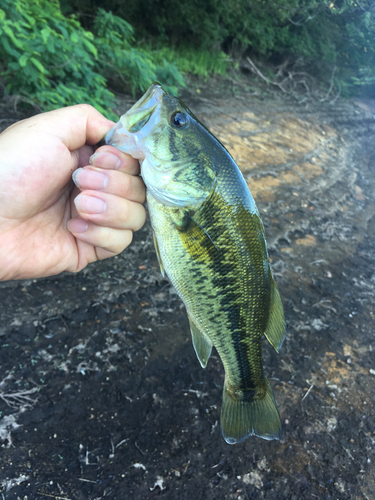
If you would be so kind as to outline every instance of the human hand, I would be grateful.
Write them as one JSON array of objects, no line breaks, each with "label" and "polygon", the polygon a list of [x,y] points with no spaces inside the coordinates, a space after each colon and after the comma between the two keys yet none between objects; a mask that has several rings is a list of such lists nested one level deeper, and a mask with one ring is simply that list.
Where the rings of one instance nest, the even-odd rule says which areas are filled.
[{"label": "human hand", "polygon": [[[94,157],[95,146],[114,124],[89,105],[77,105],[37,115],[13,125],[0,134],[0,280],[34,278],[57,274],[63,271],[77,272],[90,263],[118,254],[130,244],[133,233],[145,223],[145,211],[142,205],[145,200],[145,187],[139,175],[139,165],[136,160],[110,146],[104,146],[96,150]],[[72,181],[72,172],[76,185]]]}]

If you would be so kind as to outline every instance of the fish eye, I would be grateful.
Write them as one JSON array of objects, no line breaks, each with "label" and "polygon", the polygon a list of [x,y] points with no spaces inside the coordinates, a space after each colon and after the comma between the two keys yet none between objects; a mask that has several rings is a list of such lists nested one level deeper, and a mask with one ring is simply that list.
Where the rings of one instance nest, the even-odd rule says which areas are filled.
[{"label": "fish eye", "polygon": [[188,118],[187,118],[186,114],[176,111],[171,117],[171,122],[174,126],[178,128],[182,128],[186,126],[188,122]]}]

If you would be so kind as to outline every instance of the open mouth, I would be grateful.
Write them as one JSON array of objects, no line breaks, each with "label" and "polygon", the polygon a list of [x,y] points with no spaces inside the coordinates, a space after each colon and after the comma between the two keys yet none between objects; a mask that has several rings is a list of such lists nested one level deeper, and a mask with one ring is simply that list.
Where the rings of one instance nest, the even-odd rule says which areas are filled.
[{"label": "open mouth", "polygon": [[129,122],[130,127],[127,128],[129,133],[135,133],[142,129],[148,122],[154,110],[155,106],[154,107],[150,109],[148,113],[143,117],[139,119],[138,115],[137,120],[132,126]]},{"label": "open mouth", "polygon": [[149,121],[156,108],[160,103],[164,94],[163,89],[157,84],[153,84],[146,93],[126,114],[121,117],[121,121],[124,128],[130,133],[136,133],[142,129]]}]

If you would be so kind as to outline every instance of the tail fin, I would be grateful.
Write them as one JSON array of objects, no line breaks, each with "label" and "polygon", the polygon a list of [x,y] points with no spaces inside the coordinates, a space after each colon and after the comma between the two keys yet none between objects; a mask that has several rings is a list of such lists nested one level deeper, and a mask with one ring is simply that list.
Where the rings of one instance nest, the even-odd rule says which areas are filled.
[{"label": "tail fin", "polygon": [[225,382],[224,386],[221,417],[221,426],[224,439],[229,444],[235,444],[240,442],[253,435],[269,440],[276,439],[280,439],[282,431],[280,417],[275,402],[271,387],[267,379],[265,377],[265,391],[263,397],[259,398],[259,394],[248,396],[245,393],[242,398],[237,396],[232,393]]}]

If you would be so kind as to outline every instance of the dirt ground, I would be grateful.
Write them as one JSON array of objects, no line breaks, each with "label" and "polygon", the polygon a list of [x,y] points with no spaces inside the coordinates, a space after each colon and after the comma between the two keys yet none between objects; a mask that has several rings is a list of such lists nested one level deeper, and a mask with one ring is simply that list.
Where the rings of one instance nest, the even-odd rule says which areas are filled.
[{"label": "dirt ground", "polygon": [[[307,102],[299,104],[280,95],[228,90],[227,82],[203,89],[191,88],[183,98],[201,120],[219,137],[236,159],[257,202],[265,226],[270,256],[287,319],[287,337],[279,355],[264,341],[264,366],[274,391],[283,424],[282,440],[269,442],[253,437],[238,445],[227,445],[221,435],[219,420],[224,371],[215,351],[203,371],[193,351],[184,307],[169,282],[161,277],[153,247],[149,223],[136,234],[132,246],[117,257],[92,265],[79,274],[0,284],[0,492],[2,500],[99,500],[103,499],[256,500],[373,500],[375,496],[375,356],[374,298],[375,210],[375,102],[368,101]],[[6,114],[1,123],[4,129],[15,118]],[[130,103],[123,97],[120,112],[125,112]]]}]

